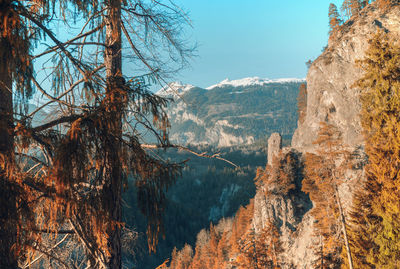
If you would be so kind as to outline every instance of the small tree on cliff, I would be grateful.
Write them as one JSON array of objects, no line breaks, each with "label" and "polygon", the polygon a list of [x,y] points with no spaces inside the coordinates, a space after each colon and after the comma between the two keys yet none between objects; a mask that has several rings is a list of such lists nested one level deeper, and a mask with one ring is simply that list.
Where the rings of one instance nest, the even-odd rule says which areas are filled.
[{"label": "small tree on cliff", "polygon": [[[341,25],[342,21],[340,18],[340,16],[336,5],[332,3],[331,3],[329,7],[329,11],[328,15],[329,19],[329,25],[330,29],[329,32],[330,34],[337,30],[340,25]],[[301,91],[301,88],[300,89]]]},{"label": "small tree on cliff", "polygon": [[[313,143],[318,146],[317,154],[309,153],[306,154],[305,168],[305,176],[302,189],[304,192],[309,194],[314,205],[311,211],[311,213],[317,221],[314,225],[316,235],[321,238],[320,246],[316,248],[316,252],[319,257],[317,263],[322,264],[322,268],[328,268],[341,263],[340,251],[344,243],[346,244],[347,254],[351,256],[347,241],[347,232],[339,194],[338,190],[338,186],[343,182],[346,168],[348,168],[349,152],[343,149],[341,134],[338,129],[334,126],[325,122],[321,122],[321,126],[317,138]],[[343,239],[339,238],[341,233],[343,233]],[[351,264],[351,258],[349,260]]]},{"label": "small tree on cliff", "polygon": [[360,0],[345,0],[342,5],[341,9],[344,13],[347,18],[351,18],[352,16],[356,15],[360,12],[362,5]]}]

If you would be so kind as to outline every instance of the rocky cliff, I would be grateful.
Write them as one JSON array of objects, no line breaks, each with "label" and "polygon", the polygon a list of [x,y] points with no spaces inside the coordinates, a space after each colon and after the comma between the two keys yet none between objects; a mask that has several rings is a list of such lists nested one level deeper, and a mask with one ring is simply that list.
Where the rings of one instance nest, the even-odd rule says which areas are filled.
[{"label": "rocky cliff", "polygon": [[314,141],[321,121],[328,121],[335,124],[342,131],[344,138],[344,142],[350,146],[355,147],[362,144],[363,139],[362,137],[359,116],[360,107],[359,96],[360,90],[352,87],[354,83],[361,75],[361,69],[357,67],[356,60],[364,58],[365,51],[368,46],[368,41],[378,30],[382,30],[396,36],[400,36],[400,7],[396,6],[384,13],[378,9],[376,3],[372,3],[363,9],[358,16],[354,16],[349,20],[337,31],[332,34],[327,46],[323,52],[312,64],[309,69],[307,77],[307,107],[305,119],[302,123],[299,123],[292,140],[292,146],[303,151],[312,146],[312,141]]},{"label": "rocky cliff", "polygon": [[[321,122],[327,122],[337,127],[342,133],[344,147],[355,155],[353,168],[347,171],[345,182],[339,186],[339,194],[343,202],[345,213],[349,210],[353,194],[363,176],[363,165],[365,161],[363,150],[363,136],[359,117],[360,109],[360,90],[353,87],[354,83],[363,73],[357,65],[357,59],[363,59],[368,45],[368,41],[377,31],[382,30],[396,37],[400,36],[400,6],[396,6],[385,12],[378,9],[377,4],[373,3],[362,10],[359,15],[353,17],[349,20],[337,31],[333,33],[325,50],[311,65],[307,77],[307,102],[306,115],[303,121],[299,123],[292,140],[292,147],[281,150],[281,158],[291,151],[296,151],[301,161],[306,152],[315,152],[317,146],[312,143],[316,138]],[[266,222],[271,221],[280,225],[281,237],[285,250],[281,257],[285,262],[287,268],[312,268],[312,262],[315,258],[311,248],[318,243],[318,239],[313,237],[313,218],[309,213],[296,209],[302,206],[306,209],[309,201],[303,197],[284,194],[266,195],[265,186],[256,191],[253,225],[260,230]],[[269,166],[273,165],[269,159]],[[277,151],[274,155],[280,155]]]},{"label": "rocky cliff", "polygon": [[[224,237],[221,232],[214,237],[221,238],[223,255],[217,259],[224,261],[219,268],[238,268],[237,264],[240,264],[243,250],[232,248],[232,242],[244,242],[248,234],[253,242],[253,254],[255,253],[254,232],[261,238],[265,227],[271,230],[271,222],[279,231],[279,236],[283,249],[277,260],[281,268],[314,268],[313,263],[317,258],[314,253],[314,247],[320,246],[320,238],[314,235],[314,219],[310,212],[314,205],[307,195],[302,190],[304,179],[304,161],[307,153],[318,153],[318,146],[312,143],[317,137],[322,121],[327,123],[340,131],[343,139],[341,146],[350,153],[352,163],[334,184],[338,186],[338,192],[335,191],[335,198],[339,197],[343,206],[345,217],[348,217],[354,191],[359,188],[364,177],[365,154],[363,150],[363,138],[359,115],[361,107],[360,100],[361,90],[353,87],[354,83],[361,77],[362,71],[357,65],[357,59],[363,59],[370,39],[379,31],[384,31],[393,37],[400,37],[400,4],[385,11],[380,10],[375,2],[364,8],[361,12],[344,23],[338,30],[333,32],[324,51],[311,65],[307,77],[307,101],[305,118],[300,121],[293,137],[291,147],[281,148],[280,136],[274,133],[268,142],[268,163],[265,169],[258,170],[256,180],[259,187],[253,201],[245,210],[239,211]],[[244,222],[245,231],[241,231],[242,238],[237,235],[237,227],[242,227]],[[336,230],[337,239],[342,237],[341,227]],[[332,197],[333,193],[325,193],[327,197]],[[210,246],[216,242],[210,239]],[[248,211],[250,216],[247,223]],[[324,192],[322,187],[319,192]],[[322,199],[326,196],[322,193]],[[196,254],[192,260],[196,260]]]}]

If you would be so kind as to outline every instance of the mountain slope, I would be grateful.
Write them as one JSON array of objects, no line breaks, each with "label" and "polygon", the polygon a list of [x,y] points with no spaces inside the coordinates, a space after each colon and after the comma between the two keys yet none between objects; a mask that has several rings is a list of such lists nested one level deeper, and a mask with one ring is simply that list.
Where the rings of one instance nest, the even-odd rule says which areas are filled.
[{"label": "mountain slope", "polygon": [[[349,268],[347,261],[340,258],[346,255],[346,249],[340,257],[340,250],[333,253],[335,264],[327,265],[327,252],[322,249],[327,246],[322,240],[320,223],[326,222],[325,215],[311,214],[310,208],[315,207],[317,202],[324,202],[330,198],[334,198],[343,210],[343,217],[347,221],[346,229],[352,226],[350,215],[353,195],[364,186],[366,176],[372,177],[365,169],[368,158],[364,151],[364,140],[360,117],[360,94],[362,90],[352,86],[363,74],[356,60],[364,59],[370,38],[378,32],[384,32],[397,41],[400,34],[400,4],[396,3],[388,9],[381,9],[377,0],[366,7],[358,14],[347,21],[330,37],[328,45],[323,52],[311,65],[307,77],[307,92],[306,115],[294,134],[291,147],[281,149],[272,165],[268,164],[264,171],[260,170],[257,178],[267,179],[259,185],[253,203],[246,208],[245,214],[239,210],[235,217],[229,224],[225,219],[205,233],[208,237],[203,242],[199,241],[189,253],[189,246],[178,252],[173,253],[170,268],[178,268],[181,256],[194,269],[201,260],[222,268],[248,268],[256,266],[241,266],[245,261],[255,262],[266,253],[256,256],[256,242],[263,241],[273,246],[270,242],[281,242],[282,253],[274,253],[275,260],[281,268],[311,268],[320,267],[320,262],[324,261],[325,268]],[[314,154],[321,154],[322,142],[314,143],[321,127],[321,121],[331,125],[338,130],[343,140],[341,149],[350,153],[349,161],[351,165],[339,168],[341,159],[335,163],[336,167],[329,174],[344,173],[336,183],[336,193],[323,188],[306,190],[309,194],[321,191],[320,201],[311,195],[309,201],[303,190],[304,178],[310,177],[310,173],[321,173],[306,160],[312,160]],[[374,255],[382,251],[378,246],[372,253],[372,247],[362,234],[373,233],[380,229],[368,220],[364,222],[374,228],[369,230],[360,230],[363,245]],[[336,229],[330,224],[332,229],[326,234],[341,242],[344,249],[343,228]],[[280,231],[269,238],[262,237],[265,230],[271,230],[271,222]],[[395,236],[386,237],[378,243],[391,239],[391,245],[396,245]],[[254,244],[253,248],[240,247],[241,242]],[[356,268],[372,268],[364,264],[354,264]],[[281,185],[289,182],[289,192]],[[337,224],[343,221],[337,213]],[[295,158],[290,159],[286,158],[290,152]],[[372,210],[367,212],[377,220],[377,215],[371,214]],[[239,233],[235,231],[238,227],[244,227]],[[354,251],[355,245],[351,244],[350,250]],[[386,141],[378,140],[383,146]],[[269,248],[262,247],[257,250],[265,250]],[[328,166],[321,164],[324,170]],[[396,268],[390,265],[385,268]],[[388,204],[386,198],[384,208]],[[240,245],[236,249],[231,246]],[[387,161],[382,157],[381,162]],[[365,201],[372,198],[367,196]]]},{"label": "mountain slope", "polygon": [[158,94],[163,96],[172,97],[175,101],[168,107],[168,113],[171,123],[170,138],[172,142],[181,144],[208,145],[222,147],[253,144],[258,140],[264,139],[274,132],[280,132],[284,139],[290,139],[297,125],[297,109],[296,100],[299,86],[304,81],[300,79],[291,79],[269,80],[257,78],[246,78],[239,80],[226,80],[205,89],[189,85],[174,83],[167,87],[160,90]]}]

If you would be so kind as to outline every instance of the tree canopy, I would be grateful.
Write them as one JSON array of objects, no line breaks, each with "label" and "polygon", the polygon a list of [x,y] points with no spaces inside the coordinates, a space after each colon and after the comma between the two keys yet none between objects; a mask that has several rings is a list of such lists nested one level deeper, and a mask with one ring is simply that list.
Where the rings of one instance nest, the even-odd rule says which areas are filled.
[{"label": "tree canopy", "polygon": [[[45,246],[45,240],[58,239],[63,234],[71,234],[70,239],[81,249],[69,254],[82,257],[77,259],[83,264],[92,268],[121,268],[121,232],[123,225],[121,214],[121,193],[128,177],[135,178],[141,210],[147,216],[149,244],[153,249],[162,230],[161,218],[165,205],[165,192],[179,172],[180,165],[167,162],[149,154],[144,145],[148,139],[142,134],[150,133],[154,142],[160,147],[168,147],[168,120],[164,109],[169,100],[155,95],[148,90],[149,85],[157,81],[163,83],[166,75],[186,63],[186,57],[193,51],[181,42],[182,25],[187,22],[186,16],[177,6],[155,1],[35,1],[10,1],[2,3],[0,11],[2,15],[0,51],[2,58],[1,98],[0,111],[2,115],[0,122],[1,146],[1,180],[3,195],[1,226],[6,227],[0,234],[5,259],[7,268],[16,267],[17,257],[28,266],[39,254],[52,255]],[[12,92],[31,97],[32,88],[41,93],[41,105],[32,111],[13,112]],[[47,77],[42,84],[33,74],[32,68],[41,57],[45,59],[42,65]],[[69,40],[63,40],[67,36],[57,37],[52,30],[56,21],[72,33]],[[46,38],[47,48],[33,56],[31,48],[35,40]],[[39,113],[52,113],[53,117],[38,124]],[[60,266],[72,266],[71,261],[56,259]],[[34,241],[26,235],[35,234]],[[122,65],[129,65],[136,68],[127,68]],[[17,208],[12,206],[18,200]],[[39,46],[36,52],[45,46]]]}]

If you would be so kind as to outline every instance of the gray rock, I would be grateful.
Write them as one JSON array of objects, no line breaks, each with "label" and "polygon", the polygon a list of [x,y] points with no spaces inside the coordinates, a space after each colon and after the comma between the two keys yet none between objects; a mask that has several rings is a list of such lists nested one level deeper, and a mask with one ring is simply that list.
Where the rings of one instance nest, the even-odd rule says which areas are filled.
[{"label": "gray rock", "polygon": [[[365,57],[365,52],[368,47],[368,40],[380,29],[398,39],[400,35],[400,6],[392,7],[386,14],[377,9],[375,2],[364,8],[360,14],[345,23],[342,30],[330,38],[328,45],[324,51],[311,65],[307,77],[307,102],[306,115],[303,122],[298,122],[298,127],[294,134],[292,141],[292,149],[283,149],[283,153],[295,149],[303,155],[307,152],[315,152],[317,146],[312,143],[317,137],[320,122],[324,121],[334,125],[342,132],[344,147],[358,157],[354,159],[355,164],[353,168],[348,170],[344,181],[339,187],[339,193],[345,213],[349,211],[354,191],[359,187],[365,172],[363,168],[366,158],[363,149],[363,137],[359,114],[361,109],[360,98],[361,90],[353,87],[354,83],[362,76],[362,70],[357,66],[356,61]],[[258,231],[268,222],[280,223],[281,238],[285,250],[281,257],[287,264],[282,268],[312,268],[312,263],[315,258],[312,247],[319,244],[319,239],[314,236],[313,229],[314,218],[308,213],[297,210],[303,202],[305,208],[309,202],[305,199],[286,195],[265,195],[265,185],[256,192],[253,225]],[[269,144],[268,153],[268,164],[271,164],[272,157],[277,151],[277,143],[271,136],[271,153]]]},{"label": "gray rock", "polygon": [[365,55],[365,51],[368,47],[368,40],[379,30],[383,30],[395,36],[400,36],[400,6],[393,7],[387,14],[382,14],[376,7],[375,2],[364,9],[358,17],[352,19],[345,23],[341,32],[337,33],[329,39],[329,42],[323,53],[316,59],[310,67],[307,77],[307,106],[305,119],[302,123],[298,122],[298,127],[292,139],[292,146],[302,151],[315,147],[311,144],[315,139],[318,132],[320,122],[325,121],[336,125],[343,134],[344,142],[351,147],[356,147],[363,143],[359,113],[361,108],[359,99],[360,89],[354,88],[353,85],[362,75],[362,70],[357,66],[356,61],[363,59]]},{"label": "gray rock", "polygon": [[268,165],[272,165],[273,158],[278,155],[282,147],[282,138],[280,134],[278,133],[272,133],[269,139],[268,140],[268,155],[267,159],[268,161]]}]

